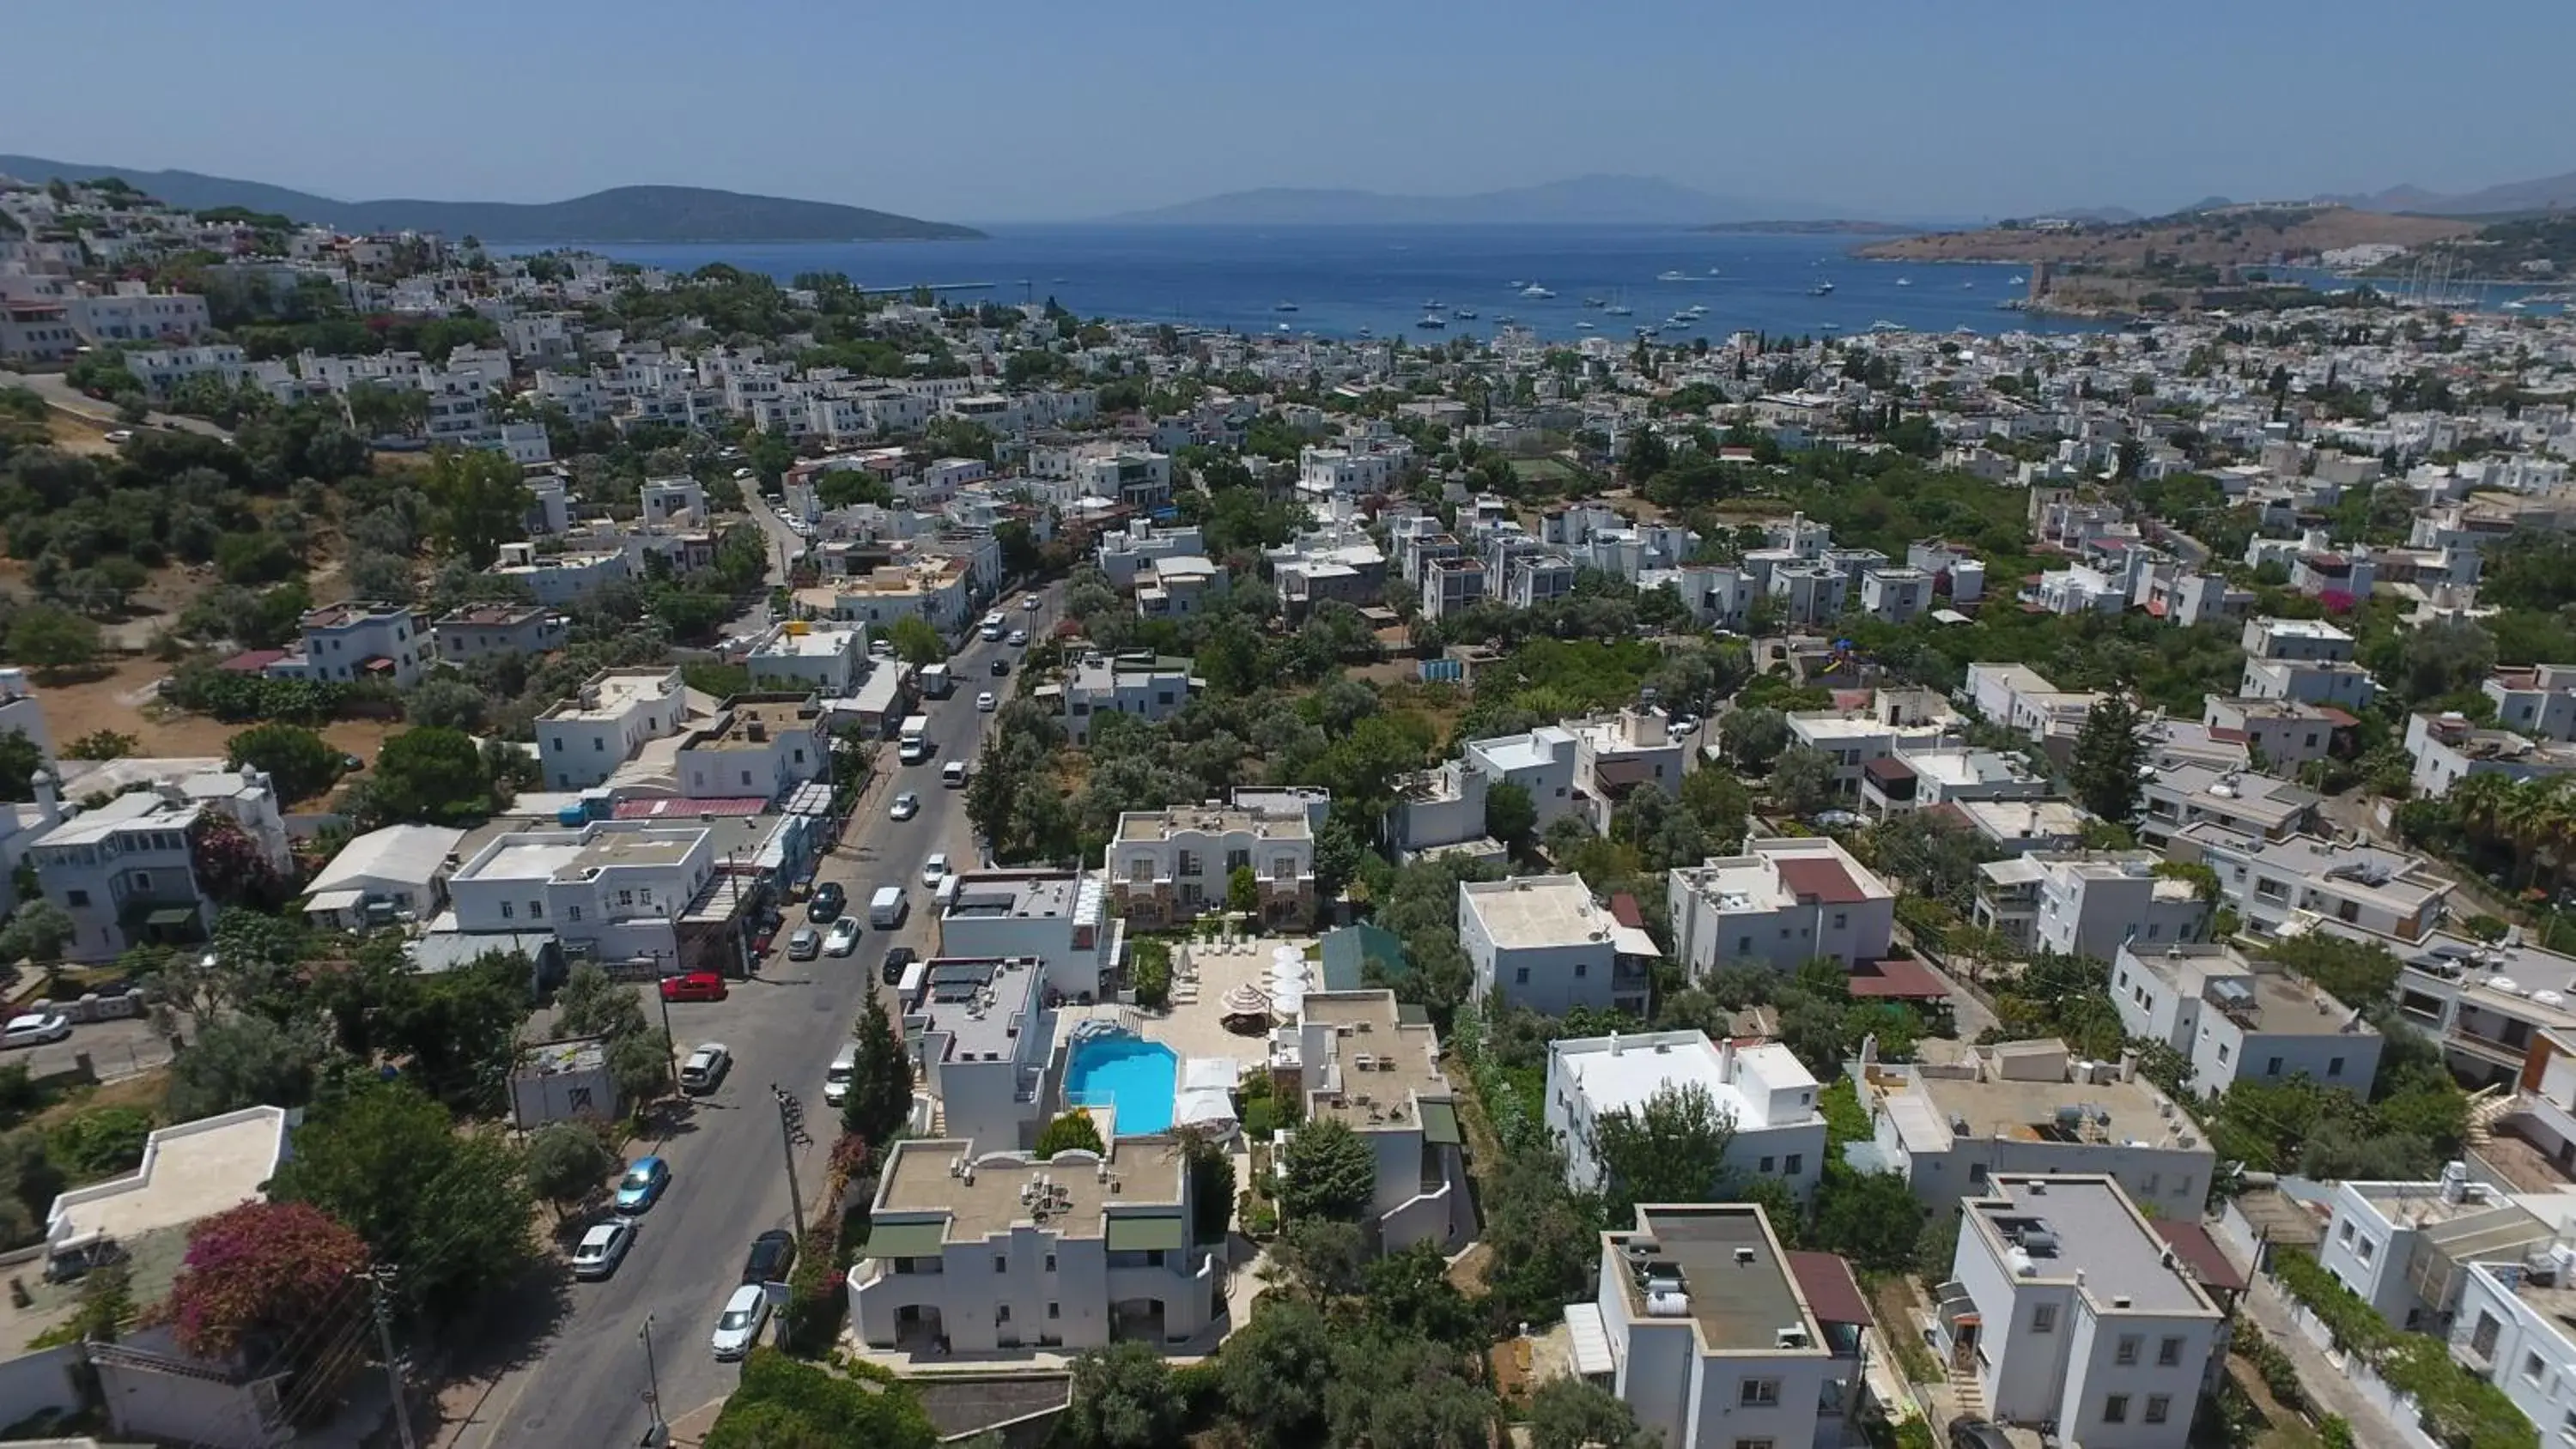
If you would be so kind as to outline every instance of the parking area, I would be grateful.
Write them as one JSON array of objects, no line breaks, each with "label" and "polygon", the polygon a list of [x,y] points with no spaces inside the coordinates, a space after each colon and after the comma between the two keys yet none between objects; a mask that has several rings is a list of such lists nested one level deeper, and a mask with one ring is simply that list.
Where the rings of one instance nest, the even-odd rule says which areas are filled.
[{"label": "parking area", "polygon": [[80,1074],[84,1057],[87,1061],[86,1073],[103,1082],[132,1076],[166,1065],[174,1055],[169,1042],[145,1018],[137,1017],[76,1024],[69,1040],[0,1052],[0,1064],[22,1064],[32,1076],[40,1078]]}]

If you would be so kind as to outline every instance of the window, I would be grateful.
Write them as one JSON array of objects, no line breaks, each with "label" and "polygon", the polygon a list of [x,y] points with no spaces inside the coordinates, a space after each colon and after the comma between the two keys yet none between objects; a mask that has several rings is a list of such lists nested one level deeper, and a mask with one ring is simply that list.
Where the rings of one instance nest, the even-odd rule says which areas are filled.
[{"label": "window", "polygon": [[1765,1155],[1760,1158],[1758,1171],[1768,1175],[1774,1171],[1775,1156]]},{"label": "window", "polygon": [[2222,1064],[2229,1061],[2232,1049],[2229,1044],[2221,1043],[2217,1049],[2217,1058]]},{"label": "window", "polygon": [[2272,1077],[2278,1077],[2281,1072],[2284,1059],[2278,1056],[2269,1057],[2267,1064],[2266,1075]]},{"label": "window", "polygon": [[582,918],[582,908],[576,905],[567,907],[568,919],[572,922],[578,923]]},{"label": "window", "polygon": [[1008,1304],[997,1305],[995,1320],[997,1324],[1008,1323],[1010,1319],[1010,1308]]},{"label": "window", "polygon": [[2522,1366],[2523,1377],[2535,1383],[2542,1377],[2545,1367],[2542,1359],[2537,1353],[2528,1353]]},{"label": "window", "polygon": [[1047,1317],[1052,1320],[1061,1318],[1060,1304],[1051,1301],[1047,1306]]},{"label": "window", "polygon": [[1008,1268],[1008,1261],[1006,1256],[997,1254],[994,1258],[994,1270],[997,1275],[1006,1273]]},{"label": "window", "polygon": [[1747,1407],[1775,1407],[1779,1402],[1780,1381],[1776,1379],[1745,1379],[1740,1382],[1739,1405]]},{"label": "window", "polygon": [[2374,1240],[2364,1238],[2359,1241],[2357,1248],[2358,1255],[2362,1262],[2368,1263],[2375,1258],[2376,1244]]},{"label": "window", "polygon": [[1803,1154],[1790,1154],[1785,1157],[1784,1168],[1785,1173],[1792,1176],[1798,1175],[1802,1172]]},{"label": "window", "polygon": [[90,904],[89,894],[84,890],[66,890],[66,902],[73,907],[84,907]]},{"label": "window", "polygon": [[503,900],[500,904],[500,913],[503,919],[513,919],[515,915],[515,909],[512,903]]},{"label": "window", "polygon": [[1044,1259],[1044,1271],[1050,1273],[1056,1272],[1058,1264],[1057,1255],[1053,1253],[1047,1253]]},{"label": "window", "polygon": [[618,893],[618,904],[622,906],[629,906],[635,903],[632,889],[621,889]]},{"label": "window", "polygon": [[1578,962],[1575,967],[1575,975],[1578,979],[1585,978],[1588,974],[1588,963]]},{"label": "window", "polygon": [[2159,1394],[2148,1396],[2142,1418],[2145,1424],[2161,1424],[2166,1422],[2168,1416],[2170,1401],[2170,1395]]},{"label": "window", "polygon": [[544,916],[544,910],[542,900],[532,900],[528,904],[528,912],[530,920],[542,920]]},{"label": "window", "polygon": [[552,741],[554,752],[559,753],[563,752],[564,746],[564,741],[561,737],[557,737]]},{"label": "window", "polygon": [[2129,1400],[2129,1396],[2124,1394],[2113,1394],[2106,1397],[2102,1417],[2105,1424],[2117,1424],[2126,1422]]},{"label": "window", "polygon": [[2179,1365],[2184,1341],[2180,1336],[2165,1336],[2160,1340],[2157,1362],[2160,1367],[2171,1367]]},{"label": "window", "polygon": [[604,752],[604,737],[593,736],[593,740],[594,752]]},{"label": "window", "polygon": [[2330,1059],[2327,1074],[2329,1078],[2339,1077],[2343,1073],[2345,1065],[2345,1057],[2338,1056]]},{"label": "window", "polygon": [[2052,1333],[2057,1319],[2057,1308],[2055,1304],[2043,1303],[2034,1306],[2031,1328],[2033,1333]]},{"label": "window", "polygon": [[1835,912],[1832,924],[1834,930],[1842,930],[1847,928],[1848,912]]},{"label": "window", "polygon": [[2116,1344],[2115,1363],[2124,1366],[2137,1364],[2142,1342],[2140,1335],[2121,1335]]},{"label": "window", "polygon": [[1530,967],[1518,967],[1515,973],[1515,984],[1524,985],[1528,984],[1530,977]]}]

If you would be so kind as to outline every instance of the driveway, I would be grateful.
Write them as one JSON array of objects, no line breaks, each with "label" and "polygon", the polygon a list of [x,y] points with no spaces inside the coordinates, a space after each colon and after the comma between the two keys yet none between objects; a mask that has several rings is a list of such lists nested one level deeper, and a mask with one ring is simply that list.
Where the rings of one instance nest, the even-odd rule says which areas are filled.
[{"label": "driveway", "polygon": [[43,1078],[75,1072],[84,1056],[88,1059],[90,1072],[100,1081],[112,1081],[163,1066],[173,1057],[167,1039],[154,1031],[145,1017],[130,1017],[76,1025],[70,1038],[64,1041],[0,1054],[0,1064],[23,1064],[34,1077]]},{"label": "driveway", "polygon": [[[955,697],[927,704],[937,751],[925,764],[898,766],[889,747],[839,847],[820,865],[817,882],[839,882],[864,924],[865,902],[880,885],[902,884],[913,903],[903,927],[890,932],[866,928],[853,955],[794,964],[784,960],[785,931],[754,979],[734,984],[728,1001],[672,1005],[671,1026],[681,1050],[713,1039],[729,1046],[736,1064],[718,1090],[696,1102],[666,1141],[634,1149],[660,1152],[674,1169],[667,1196],[643,1218],[637,1244],[612,1280],[570,1285],[570,1310],[531,1362],[474,1386],[452,1386],[444,1400],[459,1416],[430,1441],[457,1449],[633,1444],[648,1429],[647,1372],[639,1331],[650,1314],[664,1415],[674,1420],[730,1393],[739,1371],[712,1358],[707,1339],[754,1235],[789,1223],[786,1151],[770,1087],[774,1082],[801,1101],[812,1141],[795,1150],[798,1181],[809,1202],[819,1195],[838,1117],[822,1100],[823,1073],[859,1018],[866,993],[880,990],[876,967],[889,945],[906,944],[924,956],[934,955],[938,932],[918,872],[935,849],[962,865],[980,860],[963,808],[964,792],[939,786],[940,764],[973,757],[993,717],[977,713],[972,697],[983,688],[1016,683],[1017,648],[974,640],[953,659],[964,679]],[[901,789],[919,795],[921,812],[908,822],[889,821],[886,803]],[[991,680],[989,660],[1012,656],[1014,677]],[[1017,619],[1022,612],[1015,596],[1000,606]]]}]

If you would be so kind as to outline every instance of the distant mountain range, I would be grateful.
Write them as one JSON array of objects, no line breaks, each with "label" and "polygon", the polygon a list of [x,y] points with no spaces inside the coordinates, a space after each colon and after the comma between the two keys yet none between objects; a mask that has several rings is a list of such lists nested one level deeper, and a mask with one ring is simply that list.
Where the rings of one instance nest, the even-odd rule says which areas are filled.
[{"label": "distant mountain range", "polygon": [[970,228],[844,205],[681,186],[635,186],[615,188],[559,202],[535,204],[410,200],[343,201],[264,183],[183,171],[154,171],[0,154],[0,173],[33,182],[116,178],[176,207],[199,210],[236,206],[351,232],[434,231],[454,240],[469,235],[486,242],[514,244],[846,241],[976,239],[986,235]]},{"label": "distant mountain range", "polygon": [[2400,185],[2376,193],[2318,197],[2368,211],[2409,212],[2449,216],[2478,216],[2541,211],[2576,207],[2576,171],[2532,180],[2505,183],[2463,193],[2439,194],[2414,185]]},{"label": "distant mountain range", "polygon": [[1522,187],[1460,195],[1408,195],[1346,189],[1266,188],[1228,193],[1102,219],[1125,224],[1319,226],[1350,226],[1567,224],[1694,225],[1759,219],[1820,220],[1833,218],[1834,210],[1811,204],[1718,196],[1655,177],[1595,174]]}]

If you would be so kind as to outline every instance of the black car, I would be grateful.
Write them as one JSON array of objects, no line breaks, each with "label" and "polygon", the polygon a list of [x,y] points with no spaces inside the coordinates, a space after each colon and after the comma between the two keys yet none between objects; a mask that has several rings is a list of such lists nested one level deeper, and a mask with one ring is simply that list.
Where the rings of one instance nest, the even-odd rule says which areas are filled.
[{"label": "black car", "polygon": [[785,1281],[796,1254],[795,1239],[787,1231],[773,1229],[755,1237],[741,1279],[742,1284],[760,1284]]},{"label": "black car", "polygon": [[996,657],[990,662],[990,673],[995,676],[1007,676],[1010,671],[1008,658]]},{"label": "black car", "polygon": [[2001,1429],[1986,1420],[1975,1418],[1963,1418],[1952,1421],[1949,1431],[1950,1449],[2012,1449],[2010,1442]]},{"label": "black car", "polygon": [[810,901],[808,910],[809,920],[818,923],[829,923],[843,915],[847,904],[846,889],[840,883],[824,883],[816,888]]},{"label": "black car", "polygon": [[906,969],[917,960],[917,954],[911,947],[897,946],[886,951],[881,967],[881,977],[884,984],[893,985],[899,983]]}]

